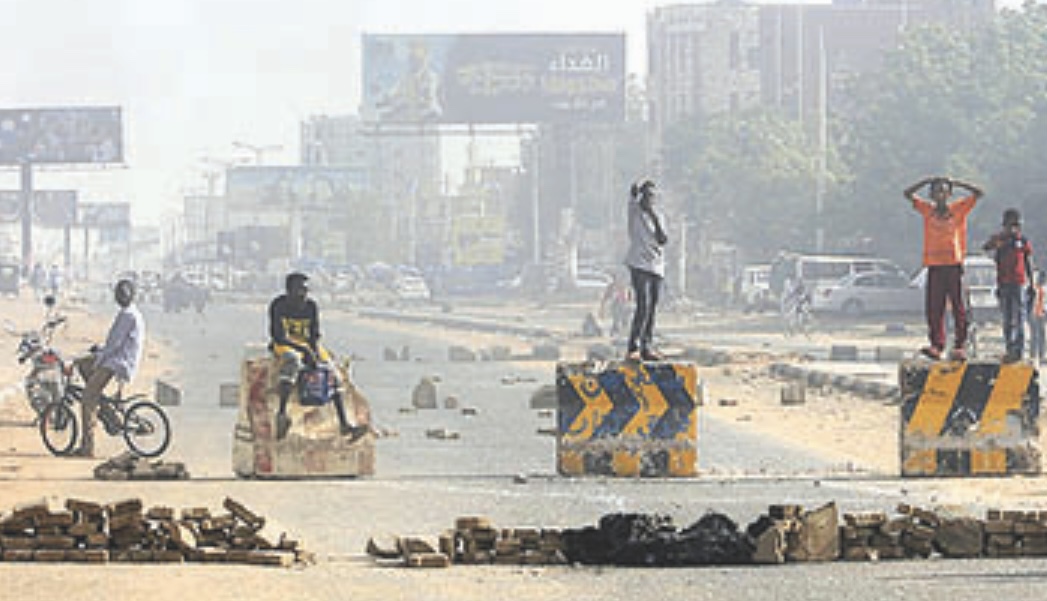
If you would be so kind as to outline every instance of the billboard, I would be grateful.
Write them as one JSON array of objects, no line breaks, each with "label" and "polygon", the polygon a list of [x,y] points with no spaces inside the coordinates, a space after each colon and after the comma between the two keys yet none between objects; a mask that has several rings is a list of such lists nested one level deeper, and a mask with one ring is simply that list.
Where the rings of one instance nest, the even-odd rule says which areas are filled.
[{"label": "billboard", "polygon": [[[77,192],[73,190],[33,190],[33,223],[39,226],[50,228],[61,228],[73,226],[77,221]],[[21,216],[21,192],[16,190],[0,190],[0,222],[11,222],[19,220]]]},{"label": "billboard", "polygon": [[625,91],[625,34],[572,34],[363,35],[363,115],[366,120],[394,123],[540,123],[573,121],[616,122],[624,119]]},{"label": "billboard", "polygon": [[83,107],[76,108],[18,109],[0,109],[0,165],[15,165],[23,162],[61,164],[95,164],[118,163],[123,161],[123,138],[121,108],[117,107]]},{"label": "billboard", "polygon": [[505,222],[501,217],[463,215],[455,218],[452,223],[452,259],[455,266],[497,265],[505,261]]},{"label": "billboard", "polygon": [[130,228],[130,203],[81,203],[79,207],[80,225],[84,227],[107,229]]},{"label": "billboard", "polygon": [[321,207],[343,204],[349,200],[353,192],[366,188],[367,178],[364,170],[330,167],[296,166],[252,166],[230,169],[226,175],[227,188],[226,195],[231,205],[253,205]]}]

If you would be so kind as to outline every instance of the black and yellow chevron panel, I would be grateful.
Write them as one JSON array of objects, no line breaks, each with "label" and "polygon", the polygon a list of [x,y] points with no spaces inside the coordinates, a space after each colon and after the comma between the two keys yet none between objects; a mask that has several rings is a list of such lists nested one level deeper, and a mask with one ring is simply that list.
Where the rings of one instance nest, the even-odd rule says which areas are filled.
[{"label": "black and yellow chevron panel", "polygon": [[1036,474],[1041,472],[1038,420],[1040,405],[1038,373],[1031,365],[1022,363],[1002,364],[995,362],[938,362],[912,361],[901,364],[899,373],[900,387],[903,396],[900,433],[901,476],[962,476]]},{"label": "black and yellow chevron panel", "polygon": [[557,453],[559,474],[571,476],[594,475],[635,477],[694,476],[697,472],[697,450],[698,382],[696,366],[686,363],[650,363],[613,362],[605,364],[559,364],[557,368],[558,417]]}]

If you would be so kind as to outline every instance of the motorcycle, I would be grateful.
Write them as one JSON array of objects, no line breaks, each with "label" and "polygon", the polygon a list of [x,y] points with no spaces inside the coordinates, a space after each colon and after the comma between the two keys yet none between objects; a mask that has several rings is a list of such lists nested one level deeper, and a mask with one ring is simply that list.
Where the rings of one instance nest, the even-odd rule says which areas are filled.
[{"label": "motorcycle", "polygon": [[9,321],[4,323],[4,327],[7,332],[20,337],[16,352],[19,364],[30,363],[30,369],[23,380],[25,395],[38,420],[44,410],[50,403],[58,401],[63,397],[67,373],[65,362],[59,351],[51,345],[55,329],[66,322],[66,317],[58,314],[54,310],[54,299],[48,296],[44,302],[48,309],[43,325],[37,330],[17,332]]}]

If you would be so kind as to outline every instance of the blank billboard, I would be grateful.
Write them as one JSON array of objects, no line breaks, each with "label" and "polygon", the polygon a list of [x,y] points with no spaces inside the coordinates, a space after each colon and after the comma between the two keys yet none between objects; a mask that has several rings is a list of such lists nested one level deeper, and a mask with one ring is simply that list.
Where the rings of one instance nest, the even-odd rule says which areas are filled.
[{"label": "blank billboard", "polygon": [[117,107],[80,107],[75,108],[19,109],[0,109],[0,165],[16,165],[24,162],[56,164],[95,164],[118,163],[123,162],[123,134],[121,109]]},{"label": "blank billboard", "polygon": [[540,123],[578,121],[615,123],[624,119],[625,89],[625,34],[557,34],[363,35],[363,118],[372,121],[398,123]]}]

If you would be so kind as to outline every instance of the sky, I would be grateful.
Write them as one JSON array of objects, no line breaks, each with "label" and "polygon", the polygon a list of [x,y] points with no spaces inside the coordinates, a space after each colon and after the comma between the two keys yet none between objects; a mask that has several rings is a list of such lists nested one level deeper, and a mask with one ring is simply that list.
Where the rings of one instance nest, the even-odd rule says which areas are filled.
[{"label": "sky", "polygon": [[[205,190],[204,170],[255,156],[234,143],[269,149],[262,154],[267,164],[294,164],[298,158],[299,122],[313,115],[357,113],[360,82],[360,38],[362,33],[442,33],[550,31],[626,32],[629,72],[643,72],[645,15],[652,7],[668,3],[651,0],[0,0],[0,108],[100,105],[120,105],[124,110],[126,167],[69,174],[43,170],[35,176],[37,188],[79,187],[82,201],[130,201],[135,222],[159,222],[181,207],[181,194]],[[17,173],[0,171],[0,188],[18,188]]]},{"label": "sky", "polygon": [[[446,33],[492,31],[600,31],[627,32],[631,72],[642,68],[642,39],[647,9],[657,3],[643,0],[257,0],[0,0],[0,108],[100,105],[118,105],[124,108],[126,168],[68,174],[41,169],[34,178],[37,188],[80,186],[82,201],[130,201],[135,221],[158,221],[180,206],[182,192],[205,189],[204,170],[230,161],[250,159],[254,154],[232,143],[268,148],[263,154],[266,163],[290,164],[298,161],[299,122],[312,115],[357,113],[360,82],[360,38],[362,33]],[[0,174],[1,187],[17,188],[18,177],[11,171]]]}]

